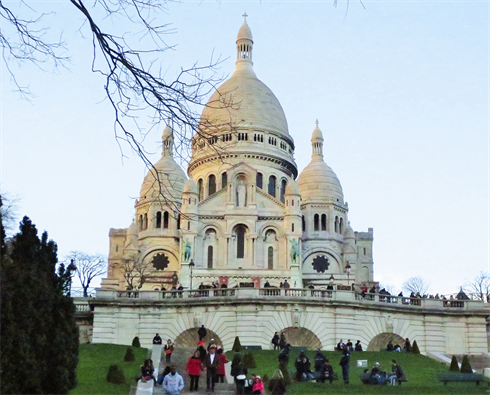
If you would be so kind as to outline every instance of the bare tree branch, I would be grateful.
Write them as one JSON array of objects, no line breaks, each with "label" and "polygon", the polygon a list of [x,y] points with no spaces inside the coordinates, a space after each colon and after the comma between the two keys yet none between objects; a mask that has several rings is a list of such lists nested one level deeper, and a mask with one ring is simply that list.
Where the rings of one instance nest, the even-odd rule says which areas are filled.
[{"label": "bare tree branch", "polygon": [[67,257],[76,267],[76,273],[79,279],[83,289],[83,296],[88,297],[88,289],[93,279],[106,273],[107,263],[107,259],[102,254],[91,255],[78,251],[71,251]]},{"label": "bare tree branch", "polygon": [[430,286],[430,281],[428,281],[421,277],[412,277],[403,283],[402,288],[404,290],[411,293],[412,292],[415,294],[420,293],[420,295],[422,295],[426,294]]},{"label": "bare tree branch", "polygon": [[465,292],[469,293],[474,297],[485,302],[490,303],[490,273],[481,271],[473,280],[466,283],[464,287]]}]

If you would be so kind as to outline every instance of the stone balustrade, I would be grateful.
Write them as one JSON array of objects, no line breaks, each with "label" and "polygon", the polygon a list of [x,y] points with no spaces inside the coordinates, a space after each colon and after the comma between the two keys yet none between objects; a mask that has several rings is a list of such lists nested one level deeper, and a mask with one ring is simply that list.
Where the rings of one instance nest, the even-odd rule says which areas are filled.
[{"label": "stone balustrade", "polygon": [[150,300],[171,302],[183,299],[191,299],[197,301],[201,299],[217,299],[222,298],[243,299],[282,300],[341,302],[351,302],[372,305],[382,305],[388,307],[397,307],[408,308],[470,310],[490,309],[490,305],[482,301],[468,300],[449,300],[426,298],[415,298],[391,296],[380,294],[367,294],[363,296],[357,292],[344,290],[334,290],[295,288],[228,288],[192,290],[151,291],[141,290],[123,290],[125,291],[99,288],[96,292],[96,299],[127,300]]}]

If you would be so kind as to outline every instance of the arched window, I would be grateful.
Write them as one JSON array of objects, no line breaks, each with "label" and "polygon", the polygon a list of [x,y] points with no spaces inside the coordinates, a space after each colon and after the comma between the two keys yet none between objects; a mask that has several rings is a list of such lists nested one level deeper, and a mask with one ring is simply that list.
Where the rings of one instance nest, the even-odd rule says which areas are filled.
[{"label": "arched window", "polygon": [[166,210],[164,213],[163,226],[164,229],[168,229],[169,225],[169,214]]},{"label": "arched window", "polygon": [[338,233],[339,229],[339,218],[337,215],[335,218],[335,233]]},{"label": "arched window", "polygon": [[162,219],[161,213],[159,210],[156,215],[156,228],[161,228],[162,223],[161,225]]},{"label": "arched window", "polygon": [[340,218],[339,225],[339,233],[342,234],[343,230],[343,218]]},{"label": "arched window", "polygon": [[146,212],[144,215],[144,229],[145,231],[148,227],[148,215]]},{"label": "arched window", "polygon": [[143,229],[144,224],[143,220],[143,216],[141,214],[139,217],[139,231],[142,231]]},{"label": "arched window", "polygon": [[191,225],[190,221],[187,221],[187,230],[190,230],[191,226]]},{"label": "arched window", "polygon": [[284,178],[281,182],[280,199],[284,204],[285,198],[285,193],[287,182]]},{"label": "arched window", "polygon": [[244,226],[238,226],[236,230],[237,248],[237,258],[244,258],[245,252],[245,236],[246,230]]},{"label": "arched window", "polygon": [[268,269],[273,269],[273,265],[274,255],[273,247],[271,246],[269,246],[268,249]]},{"label": "arched window", "polygon": [[276,177],[272,175],[269,177],[268,192],[271,196],[276,197]]},{"label": "arched window", "polygon": [[216,192],[216,179],[215,175],[210,175],[208,178],[208,197]]},{"label": "arched window", "polygon": [[263,189],[263,177],[262,173],[258,172],[256,176],[256,184],[257,188]]},{"label": "arched window", "polygon": [[302,231],[305,232],[306,230],[305,216],[303,214],[302,219]]},{"label": "arched window", "polygon": [[207,265],[208,269],[214,268],[213,267],[213,246],[208,246],[207,257]]},{"label": "arched window", "polygon": [[319,231],[319,214],[315,214],[314,217],[314,231]]},{"label": "arched window", "polygon": [[222,172],[221,179],[221,188],[224,189],[227,187],[227,174],[225,171],[223,174]]},{"label": "arched window", "polygon": [[201,179],[199,179],[198,184],[198,194],[199,200],[200,202],[203,198],[203,180]]},{"label": "arched window", "polygon": [[181,216],[179,213],[177,220],[177,230],[181,229],[180,228]]},{"label": "arched window", "polygon": [[327,219],[326,214],[322,214],[321,219],[321,227],[322,231],[326,231],[327,229]]},{"label": "arched window", "polygon": [[291,231],[294,232],[294,223],[292,223]]}]

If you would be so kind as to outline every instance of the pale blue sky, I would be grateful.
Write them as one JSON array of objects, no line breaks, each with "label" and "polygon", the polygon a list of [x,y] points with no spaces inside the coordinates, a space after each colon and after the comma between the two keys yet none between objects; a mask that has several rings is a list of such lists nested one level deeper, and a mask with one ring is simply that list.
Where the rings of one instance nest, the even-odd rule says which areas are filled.
[{"label": "pale blue sky", "polygon": [[[354,0],[345,19],[345,0],[334,9],[332,1],[262,1],[244,2],[186,1],[169,5],[168,13],[157,16],[164,23],[172,23],[177,33],[168,36],[168,43],[177,45],[175,50],[163,54],[161,59],[168,76],[197,61],[205,64],[213,54],[226,58],[219,72],[229,76],[234,70],[236,36],[245,10],[254,36],[254,66],[257,76],[271,88],[283,106],[296,147],[295,158],[300,171],[310,162],[310,137],[317,117],[325,138],[325,160],[339,176],[350,209],[349,218],[355,231],[374,227],[374,278],[399,290],[405,278],[421,275],[432,282],[431,292],[452,293],[481,270],[489,270],[489,3],[485,1],[365,1],[366,10]],[[77,31],[82,22],[76,10],[65,1],[31,2],[38,11],[55,10],[57,15],[48,16],[51,28],[64,32],[72,62],[56,74],[44,73],[28,66],[16,71],[21,82],[28,83],[36,96],[30,104],[18,97],[2,63],[1,118],[1,189],[20,196],[19,214],[29,216],[42,232],[45,228],[58,244],[61,258],[72,250],[107,253],[109,228],[127,228],[133,215],[133,205],[145,173],[142,163],[123,145],[128,158],[123,159],[113,135],[112,111],[104,100],[103,77],[90,72],[92,43]],[[148,150],[159,153],[162,127],[146,136],[145,145]]]}]

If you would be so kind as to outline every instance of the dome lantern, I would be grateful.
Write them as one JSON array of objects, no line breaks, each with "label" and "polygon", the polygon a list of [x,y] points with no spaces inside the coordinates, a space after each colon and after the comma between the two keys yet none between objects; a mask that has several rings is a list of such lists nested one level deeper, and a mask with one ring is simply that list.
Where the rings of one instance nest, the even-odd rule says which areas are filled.
[{"label": "dome lantern", "polygon": [[243,15],[244,21],[238,32],[236,44],[237,44],[237,64],[243,62],[253,64],[252,60],[253,38],[251,30],[247,23],[246,19],[248,15],[245,12]]},{"label": "dome lantern", "polygon": [[311,143],[312,141],[312,160],[317,159],[323,159],[323,141],[324,141],[322,133],[318,125],[319,125],[318,118],[315,123],[316,123],[316,126],[312,134]]},{"label": "dome lantern", "polygon": [[164,130],[162,137],[162,155],[165,156],[172,156],[173,154],[173,130],[168,123]]}]

